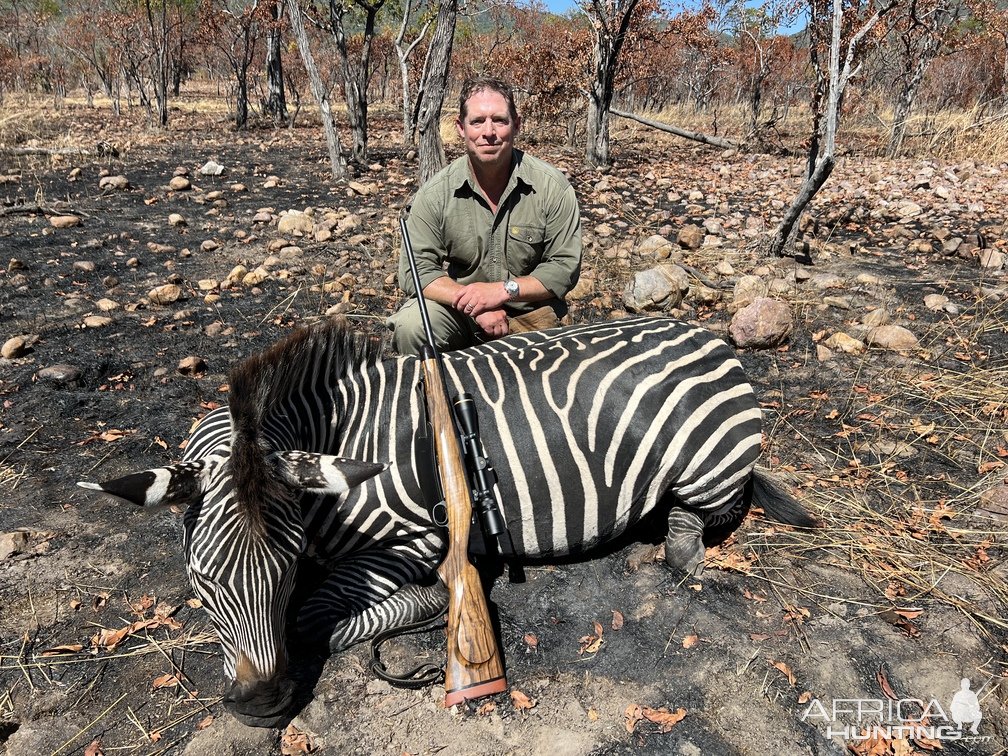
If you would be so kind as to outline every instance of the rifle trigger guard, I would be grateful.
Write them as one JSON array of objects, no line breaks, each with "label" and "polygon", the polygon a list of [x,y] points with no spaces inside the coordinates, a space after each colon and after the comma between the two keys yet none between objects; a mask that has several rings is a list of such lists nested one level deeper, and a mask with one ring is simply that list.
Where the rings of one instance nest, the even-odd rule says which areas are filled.
[{"label": "rifle trigger guard", "polygon": [[431,516],[434,524],[439,527],[447,527],[448,523],[447,508],[445,500],[441,500],[433,505],[431,509]]}]

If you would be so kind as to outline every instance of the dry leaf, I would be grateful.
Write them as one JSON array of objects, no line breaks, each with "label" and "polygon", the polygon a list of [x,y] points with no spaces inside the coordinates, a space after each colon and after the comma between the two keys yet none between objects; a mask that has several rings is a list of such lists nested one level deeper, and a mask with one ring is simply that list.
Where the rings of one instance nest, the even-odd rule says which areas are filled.
[{"label": "dry leaf", "polygon": [[884,668],[880,666],[876,675],[876,679],[883,694],[891,700],[898,701],[899,697],[893,690],[887,678]]},{"label": "dry leaf", "polygon": [[205,729],[211,725],[214,720],[214,715],[209,715],[196,724],[196,730],[199,731]]},{"label": "dry leaf", "polygon": [[516,709],[520,711],[524,711],[529,710],[535,707],[537,703],[536,699],[529,698],[526,694],[516,689],[511,691],[510,696],[513,704]]},{"label": "dry leaf", "polygon": [[642,709],[639,705],[633,704],[629,704],[624,711],[625,721],[625,725],[627,732],[632,733],[637,724],[643,717]]},{"label": "dry leaf", "polygon": [[613,631],[617,631],[621,629],[624,625],[624,617],[622,613],[617,610],[612,610],[612,619],[611,628]]},{"label": "dry leaf", "polygon": [[599,713],[595,708],[591,707],[587,711],[587,716],[590,721],[595,722],[599,720]]},{"label": "dry leaf", "polygon": [[683,638],[682,645],[683,649],[688,649],[692,647],[697,643],[698,639],[697,634],[693,633]]},{"label": "dry leaf", "polygon": [[180,685],[180,681],[175,674],[167,673],[169,674],[164,674],[156,678],[152,683],[152,688],[156,689],[174,687]]},{"label": "dry leaf", "polygon": [[812,695],[811,691],[806,690],[800,694],[797,700],[797,704],[806,704],[812,699]]},{"label": "dry leaf", "polygon": [[316,748],[313,737],[309,734],[298,730],[293,724],[289,724],[285,730],[281,738],[281,752],[282,756],[296,756],[299,754],[315,752]]},{"label": "dry leaf", "polygon": [[83,753],[83,756],[104,756],[104,752],[102,748],[102,743],[100,738],[95,738],[86,748]]},{"label": "dry leaf", "polygon": [[476,711],[477,715],[482,716],[486,716],[495,711],[497,707],[495,701],[487,701],[487,702],[479,706]]},{"label": "dry leaf", "polygon": [[748,636],[754,641],[756,642],[760,642],[770,639],[771,635],[763,633],[752,633]]},{"label": "dry leaf", "polygon": [[83,650],[83,645],[79,644],[65,644],[47,649],[41,652],[42,657],[66,654],[70,654],[79,652]]},{"label": "dry leaf", "polygon": [[79,599],[75,598],[70,600],[69,605],[72,611],[78,611],[82,605],[82,603]]},{"label": "dry leaf", "polygon": [[643,717],[658,725],[661,733],[668,733],[672,728],[686,716],[686,709],[680,708],[673,712],[669,712],[667,708],[663,707],[656,709],[645,707],[641,710]]},{"label": "dry leaf", "polygon": [[526,633],[523,637],[524,642],[532,649],[537,648],[538,643],[538,639],[536,635],[532,633]]},{"label": "dry leaf", "polygon": [[772,666],[782,672],[786,677],[790,685],[794,686],[796,682],[796,678],[790,667],[784,662],[777,661],[772,663]]}]

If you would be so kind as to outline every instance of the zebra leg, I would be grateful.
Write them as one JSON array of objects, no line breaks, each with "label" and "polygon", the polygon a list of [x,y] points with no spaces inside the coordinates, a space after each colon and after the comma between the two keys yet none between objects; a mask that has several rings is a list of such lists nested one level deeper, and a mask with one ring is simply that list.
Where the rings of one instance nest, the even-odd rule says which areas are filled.
[{"label": "zebra leg", "polygon": [[408,584],[377,605],[369,607],[355,616],[347,617],[336,624],[330,637],[329,648],[331,653],[337,653],[363,640],[367,640],[385,630],[433,618],[445,612],[448,601],[447,591],[441,581],[436,579],[429,585]]},{"label": "zebra leg", "polygon": [[700,515],[677,504],[670,507],[668,518],[668,531],[665,544],[665,560],[669,567],[698,575],[702,569],[705,553],[705,549],[703,541],[704,523]]}]

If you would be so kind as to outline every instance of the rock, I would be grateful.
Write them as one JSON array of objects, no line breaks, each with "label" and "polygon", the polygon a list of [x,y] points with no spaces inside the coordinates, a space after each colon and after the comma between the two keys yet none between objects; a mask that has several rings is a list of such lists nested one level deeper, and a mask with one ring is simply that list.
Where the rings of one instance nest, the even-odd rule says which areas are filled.
[{"label": "rock", "polygon": [[261,266],[247,273],[242,279],[242,284],[247,287],[256,286],[262,283],[266,280],[270,278],[270,272]]},{"label": "rock", "polygon": [[721,236],[723,233],[723,226],[721,220],[714,218],[706,218],[703,222],[703,228],[706,232],[708,234],[715,236]]},{"label": "rock", "polygon": [[57,215],[49,217],[49,223],[53,228],[62,229],[74,227],[81,225],[82,221],[80,217],[75,215]]},{"label": "rock", "polygon": [[727,260],[722,260],[717,263],[714,270],[717,275],[723,277],[729,277],[735,274],[734,268]]},{"label": "rock", "polygon": [[595,293],[595,280],[593,276],[589,276],[582,274],[574,288],[568,293],[567,297],[572,300],[582,300],[589,299]]},{"label": "rock", "polygon": [[914,218],[922,214],[923,210],[921,206],[911,201],[905,201],[896,206],[896,213],[900,219],[907,219]]},{"label": "rock", "polygon": [[669,259],[675,248],[673,244],[667,239],[658,235],[651,235],[639,244],[638,251],[642,256],[652,256],[659,260]]},{"label": "rock", "polygon": [[203,241],[200,246],[201,252],[212,252],[217,250],[220,245],[216,241],[212,239],[208,239]]},{"label": "rock", "polygon": [[963,243],[963,239],[959,237],[949,237],[942,242],[942,255],[951,256],[957,254]]},{"label": "rock", "polygon": [[103,298],[98,300],[95,304],[98,309],[103,312],[112,312],[120,307],[119,303],[108,298]]},{"label": "rock", "polygon": [[637,273],[624,291],[623,300],[627,309],[633,312],[666,310],[677,307],[681,304],[684,295],[689,289],[689,281],[686,271],[675,265],[664,264]]},{"label": "rock", "polygon": [[837,332],[824,341],[824,345],[834,351],[839,351],[850,354],[860,354],[866,349],[865,344],[861,341],[843,332]]},{"label": "rock", "polygon": [[265,211],[259,211],[253,216],[252,221],[254,223],[263,223],[267,224],[272,222],[273,218],[272,213]]},{"label": "rock", "polygon": [[768,293],[768,284],[757,276],[749,275],[744,275],[739,278],[735,285],[733,292],[733,297],[731,305],[732,310],[736,311],[752,303],[757,299],[766,297]]},{"label": "rock", "polygon": [[938,311],[944,310],[949,301],[947,296],[939,294],[929,294],[924,297],[924,303],[927,308],[931,310]]},{"label": "rock", "polygon": [[191,182],[184,176],[174,176],[169,182],[169,188],[174,191],[186,191],[191,189]]},{"label": "rock", "polygon": [[820,273],[812,276],[809,280],[810,285],[816,289],[821,291],[833,288],[842,288],[845,286],[844,279],[838,275],[833,273]]},{"label": "rock", "polygon": [[88,328],[101,328],[106,327],[113,322],[112,318],[106,316],[96,315],[88,315],[83,320],[83,325]]},{"label": "rock", "polygon": [[760,349],[776,347],[788,339],[793,329],[793,320],[790,308],[785,302],[767,298],[758,298],[750,304],[737,311],[733,317],[729,329],[732,340],[740,348]]},{"label": "rock", "polygon": [[197,376],[205,373],[207,369],[207,365],[203,358],[196,356],[189,356],[180,360],[177,370],[180,374],[188,376]]},{"label": "rock", "polygon": [[1002,522],[1008,522],[1008,484],[1002,483],[984,491],[980,495],[980,502],[975,514],[984,517],[988,517],[996,519]]},{"label": "rock", "polygon": [[99,181],[99,189],[105,191],[124,190],[129,188],[129,180],[124,176],[118,175],[116,176],[104,176]]},{"label": "rock", "polygon": [[201,279],[196,283],[200,291],[213,291],[219,288],[219,282],[214,279]]},{"label": "rock", "polygon": [[303,213],[295,211],[289,211],[278,220],[278,229],[279,233],[284,234],[309,235],[314,231],[315,223],[311,217]]},{"label": "rock", "polygon": [[703,242],[704,236],[703,230],[698,226],[694,224],[687,224],[681,228],[676,239],[679,246],[685,249],[695,250],[699,248]]},{"label": "rock", "polygon": [[821,362],[829,360],[833,357],[833,352],[823,344],[816,344],[816,353],[817,359]]},{"label": "rock", "polygon": [[149,292],[148,296],[152,303],[162,305],[172,304],[181,298],[182,291],[180,286],[176,284],[166,284],[161,286],[156,287]]},{"label": "rock", "polygon": [[887,324],[890,319],[889,314],[882,308],[877,308],[866,313],[861,319],[862,325],[869,328],[873,328]]},{"label": "rock", "polygon": [[82,374],[81,369],[75,366],[64,364],[56,364],[40,369],[37,374],[38,378],[44,380],[53,382],[58,384],[70,386],[76,385]]},{"label": "rock", "polygon": [[0,560],[4,560],[16,554],[26,551],[30,542],[30,533],[26,531],[14,531],[0,534]]},{"label": "rock", "polygon": [[363,196],[367,196],[371,193],[371,189],[367,186],[357,181],[350,181],[347,186],[351,190],[356,194]]},{"label": "rock", "polygon": [[844,296],[825,296],[822,300],[823,305],[837,309],[849,310],[851,306],[850,299]]},{"label": "rock", "polygon": [[998,250],[994,249],[985,249],[980,251],[979,258],[980,266],[986,270],[991,270],[998,271],[1005,267],[1005,254]]},{"label": "rock", "polygon": [[595,236],[601,238],[607,238],[612,236],[615,232],[615,230],[612,225],[603,222],[598,224],[595,228]]},{"label": "rock", "polygon": [[200,174],[206,176],[219,176],[224,172],[224,167],[211,159],[206,162],[199,170]]},{"label": "rock", "polygon": [[168,222],[170,226],[177,227],[183,227],[187,225],[187,222],[181,214],[173,213],[168,216]]},{"label": "rock", "polygon": [[708,305],[713,305],[722,299],[722,293],[719,289],[715,289],[701,284],[697,284],[691,287],[690,293],[693,299],[699,304]]},{"label": "rock", "polygon": [[865,342],[869,345],[893,351],[904,351],[919,348],[919,341],[909,330],[904,327],[896,325],[881,325],[869,330],[865,337]]},{"label": "rock", "polygon": [[8,339],[0,348],[0,357],[7,359],[15,359],[24,356],[28,350],[28,345],[25,339],[19,336],[15,336]]}]

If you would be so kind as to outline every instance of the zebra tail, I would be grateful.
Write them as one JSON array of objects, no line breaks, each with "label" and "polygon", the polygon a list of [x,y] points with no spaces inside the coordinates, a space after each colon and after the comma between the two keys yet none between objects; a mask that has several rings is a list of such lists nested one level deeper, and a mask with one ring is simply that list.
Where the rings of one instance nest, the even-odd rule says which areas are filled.
[{"label": "zebra tail", "polygon": [[767,473],[759,470],[754,470],[752,475],[753,491],[753,502],[763,509],[766,517],[787,525],[805,528],[814,528],[819,527],[820,523],[802,507],[800,503],[777,481]]}]

